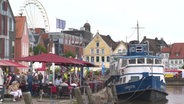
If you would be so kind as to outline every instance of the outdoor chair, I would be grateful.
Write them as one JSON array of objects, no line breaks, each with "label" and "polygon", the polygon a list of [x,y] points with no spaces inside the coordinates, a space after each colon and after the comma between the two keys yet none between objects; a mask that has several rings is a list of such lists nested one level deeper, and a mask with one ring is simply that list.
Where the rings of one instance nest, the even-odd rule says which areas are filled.
[{"label": "outdoor chair", "polygon": [[70,95],[70,91],[68,87],[69,86],[62,86],[61,92],[61,96],[65,97],[69,97]]}]

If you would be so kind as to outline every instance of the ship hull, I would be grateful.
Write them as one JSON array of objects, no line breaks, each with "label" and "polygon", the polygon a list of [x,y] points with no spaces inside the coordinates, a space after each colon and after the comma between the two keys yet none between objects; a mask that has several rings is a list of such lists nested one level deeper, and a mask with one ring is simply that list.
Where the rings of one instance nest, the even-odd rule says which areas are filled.
[{"label": "ship hull", "polygon": [[117,84],[116,87],[116,91],[118,100],[123,100],[127,101],[132,100],[142,100],[155,102],[154,101],[166,100],[166,96],[168,95],[165,90],[166,86],[166,84],[162,81],[159,80],[159,77],[150,76],[145,78],[144,78],[138,81],[128,83],[124,84]]}]

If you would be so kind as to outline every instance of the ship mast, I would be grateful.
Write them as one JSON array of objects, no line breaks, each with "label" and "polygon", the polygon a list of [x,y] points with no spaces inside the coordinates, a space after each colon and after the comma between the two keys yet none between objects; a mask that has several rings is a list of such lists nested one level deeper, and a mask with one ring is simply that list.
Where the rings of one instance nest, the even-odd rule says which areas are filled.
[{"label": "ship mast", "polygon": [[144,27],[139,27],[138,21],[137,19],[137,24],[135,28],[137,31],[137,40],[139,43],[139,29],[142,29]]},{"label": "ship mast", "polygon": [[139,28],[138,19],[137,22],[137,28],[136,26],[137,32],[137,39],[139,43]]}]

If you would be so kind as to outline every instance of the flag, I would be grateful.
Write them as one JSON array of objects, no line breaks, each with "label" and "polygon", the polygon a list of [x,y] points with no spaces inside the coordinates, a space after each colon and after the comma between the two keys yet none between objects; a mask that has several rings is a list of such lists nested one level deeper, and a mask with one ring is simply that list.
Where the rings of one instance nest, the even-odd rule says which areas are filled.
[{"label": "flag", "polygon": [[56,28],[63,29],[65,28],[66,22],[65,20],[57,19],[56,20]]},{"label": "flag", "polygon": [[105,66],[103,62],[102,65],[102,71],[101,72],[104,77],[105,74]]}]

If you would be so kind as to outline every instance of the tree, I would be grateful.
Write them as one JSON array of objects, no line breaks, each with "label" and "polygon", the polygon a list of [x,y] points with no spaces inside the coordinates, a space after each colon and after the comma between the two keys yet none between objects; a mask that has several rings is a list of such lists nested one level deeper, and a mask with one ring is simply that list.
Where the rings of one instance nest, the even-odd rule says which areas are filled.
[{"label": "tree", "polygon": [[66,57],[73,57],[74,58],[75,57],[75,53],[73,53],[73,52],[69,50],[70,51],[68,51],[63,55]]},{"label": "tree", "polygon": [[33,48],[34,55],[41,54],[42,52],[45,53],[48,51],[46,49],[43,45],[39,44]]}]

